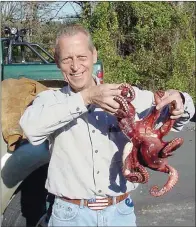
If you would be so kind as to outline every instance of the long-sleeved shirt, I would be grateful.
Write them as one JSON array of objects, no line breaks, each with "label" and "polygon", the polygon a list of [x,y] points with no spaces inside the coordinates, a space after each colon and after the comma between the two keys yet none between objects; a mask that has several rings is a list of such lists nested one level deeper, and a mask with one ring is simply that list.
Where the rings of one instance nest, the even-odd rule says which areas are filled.
[{"label": "long-sleeved shirt", "polygon": [[[62,196],[74,199],[89,199],[98,196],[117,196],[135,189],[139,185],[136,183],[132,183],[126,180],[122,174],[122,155],[124,147],[130,140],[118,129],[118,123],[115,117],[105,112],[99,107],[94,105],[86,106],[80,93],[73,93],[70,87],[66,86],[60,90],[50,90],[42,92],[37,96],[32,105],[27,108],[20,121],[20,124],[30,142],[35,145],[40,144],[47,139],[49,140],[51,155],[51,159],[49,165],[46,187],[49,192],[57,196]],[[154,96],[152,92],[135,88],[135,98],[132,102],[140,119],[146,116],[152,109],[154,101]],[[194,114],[194,107],[192,99],[187,93],[183,93],[185,99],[183,116],[178,119],[175,124],[173,130],[178,131],[182,129],[183,125],[187,123]],[[168,113],[168,108],[166,107],[161,115],[160,120],[157,126],[161,125]]]}]

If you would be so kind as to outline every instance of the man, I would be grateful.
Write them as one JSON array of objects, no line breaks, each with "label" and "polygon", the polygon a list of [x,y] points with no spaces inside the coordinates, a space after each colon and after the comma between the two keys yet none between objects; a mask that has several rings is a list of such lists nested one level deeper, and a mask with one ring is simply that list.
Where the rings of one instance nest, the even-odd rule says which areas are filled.
[{"label": "man", "polygon": [[[55,200],[51,217],[49,222],[49,226],[136,226],[136,221],[133,203],[131,199],[131,191],[137,187],[137,184],[126,181],[122,174],[121,167],[122,154],[124,147],[129,141],[121,132],[117,130],[117,121],[114,115],[119,110],[119,104],[113,100],[115,96],[120,95],[119,84],[96,84],[96,80],[92,76],[93,65],[97,60],[97,53],[89,33],[82,27],[78,25],[69,25],[58,37],[56,43],[55,56],[56,62],[62,73],[68,85],[57,92],[52,90],[41,92],[36,98],[33,104],[27,108],[20,121],[21,126],[32,144],[37,145],[48,139],[50,144],[51,158],[48,171],[48,177],[46,183],[46,187],[49,192],[55,195]],[[180,130],[186,122],[187,123],[194,113],[194,107],[191,97],[186,93],[181,93],[175,90],[169,90],[156,108],[162,108],[175,100],[176,104],[172,114],[172,118],[176,119],[175,130]],[[136,97],[133,103],[138,113],[140,118],[147,114],[153,104],[153,93],[149,91],[142,91],[135,87]]]}]

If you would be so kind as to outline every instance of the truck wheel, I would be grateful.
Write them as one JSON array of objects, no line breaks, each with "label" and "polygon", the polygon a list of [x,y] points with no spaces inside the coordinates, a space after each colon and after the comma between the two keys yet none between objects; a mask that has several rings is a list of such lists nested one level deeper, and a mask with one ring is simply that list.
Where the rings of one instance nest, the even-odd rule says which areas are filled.
[{"label": "truck wheel", "polygon": [[13,197],[5,211],[3,215],[2,226],[3,227],[8,227],[12,226],[19,227],[29,227],[36,226],[41,217],[46,213],[46,201],[47,191],[45,188],[45,182],[47,174],[48,164],[41,167],[28,176],[22,183],[19,188],[19,190]]},{"label": "truck wheel", "polygon": [[4,212],[3,218],[2,227],[15,226],[19,226],[23,227],[26,226],[26,221],[22,214],[21,209],[20,199],[21,197],[21,192],[18,192],[13,198],[10,203],[6,209],[5,214]]}]

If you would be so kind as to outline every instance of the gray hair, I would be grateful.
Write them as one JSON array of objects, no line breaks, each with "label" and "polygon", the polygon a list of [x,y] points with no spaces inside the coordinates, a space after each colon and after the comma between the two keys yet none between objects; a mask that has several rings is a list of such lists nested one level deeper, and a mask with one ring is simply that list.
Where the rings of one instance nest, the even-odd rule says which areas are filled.
[{"label": "gray hair", "polygon": [[92,38],[88,30],[81,25],[77,24],[70,24],[65,26],[58,34],[56,39],[55,52],[55,58],[58,62],[59,60],[60,51],[59,40],[64,36],[73,36],[79,33],[82,33],[86,35],[88,39],[89,49],[92,53],[95,47],[93,43]]}]

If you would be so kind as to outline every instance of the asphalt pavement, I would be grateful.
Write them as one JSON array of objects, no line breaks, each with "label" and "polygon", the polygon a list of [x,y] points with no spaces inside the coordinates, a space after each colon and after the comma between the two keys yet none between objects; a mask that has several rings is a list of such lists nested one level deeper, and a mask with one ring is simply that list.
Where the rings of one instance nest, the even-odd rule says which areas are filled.
[{"label": "asphalt pavement", "polygon": [[168,177],[167,174],[162,173],[149,170],[150,176],[150,181],[146,184],[140,184],[136,190],[132,192],[132,197],[135,205],[135,209],[137,220],[137,226],[195,226],[195,122],[189,122],[184,128],[181,132],[171,132],[166,136],[164,138],[165,141],[169,141],[174,138],[178,137],[182,137],[184,141],[183,145],[175,151],[173,156],[168,158],[169,164],[178,170],[179,175],[179,179],[177,183],[171,191],[161,197],[154,197],[149,194],[149,189],[154,185],[163,186],[166,181]]}]

